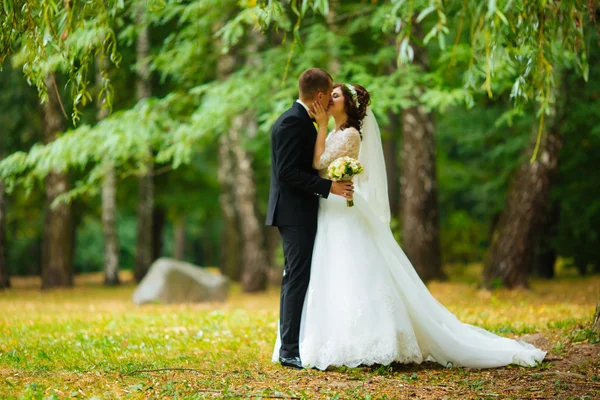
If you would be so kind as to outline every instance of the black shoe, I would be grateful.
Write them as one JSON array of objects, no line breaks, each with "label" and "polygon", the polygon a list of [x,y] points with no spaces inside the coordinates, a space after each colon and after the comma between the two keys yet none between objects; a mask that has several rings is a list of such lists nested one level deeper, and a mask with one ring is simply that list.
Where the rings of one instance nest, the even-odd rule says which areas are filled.
[{"label": "black shoe", "polygon": [[280,356],[279,358],[279,362],[280,362],[282,366],[299,369],[303,369],[302,363],[300,357],[284,357]]}]

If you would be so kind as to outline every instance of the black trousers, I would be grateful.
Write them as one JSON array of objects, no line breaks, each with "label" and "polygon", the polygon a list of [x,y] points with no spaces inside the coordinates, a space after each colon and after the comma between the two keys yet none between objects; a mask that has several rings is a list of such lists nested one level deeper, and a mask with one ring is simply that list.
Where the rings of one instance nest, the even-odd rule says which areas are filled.
[{"label": "black trousers", "polygon": [[299,356],[299,339],[301,315],[310,277],[312,253],[317,229],[316,226],[280,226],[279,231],[282,238],[285,266],[282,283],[280,303],[280,330],[281,340],[280,357],[294,357]]}]

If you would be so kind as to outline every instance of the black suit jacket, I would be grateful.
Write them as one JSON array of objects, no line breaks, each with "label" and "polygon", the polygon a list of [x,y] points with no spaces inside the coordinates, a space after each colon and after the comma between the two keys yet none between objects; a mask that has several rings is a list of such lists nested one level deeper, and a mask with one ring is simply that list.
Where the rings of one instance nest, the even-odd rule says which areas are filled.
[{"label": "black suit jacket", "polygon": [[271,137],[271,171],[270,190],[266,224],[270,226],[303,225],[316,225],[317,219],[319,197],[327,198],[331,189],[332,181],[318,177],[318,172],[312,168],[313,158],[317,132],[305,108],[296,101],[293,106],[279,117],[272,128]]}]

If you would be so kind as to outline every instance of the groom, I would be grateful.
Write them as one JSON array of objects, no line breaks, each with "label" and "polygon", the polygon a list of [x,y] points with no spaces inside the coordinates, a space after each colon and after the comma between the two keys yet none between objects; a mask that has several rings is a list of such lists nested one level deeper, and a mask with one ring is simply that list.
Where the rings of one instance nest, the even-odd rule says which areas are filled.
[{"label": "groom", "polygon": [[266,225],[278,227],[282,239],[285,262],[280,301],[280,327],[281,344],[279,360],[284,367],[303,368],[299,353],[299,335],[302,310],[310,276],[311,261],[316,232],[319,197],[327,198],[330,193],[347,198],[352,198],[353,187],[351,182],[334,182],[319,177],[317,171],[312,168],[317,131],[311,118],[313,104],[318,101],[326,110],[330,104],[333,87],[333,80],[329,73],[319,68],[311,68],[301,73],[298,83],[300,97],[291,108],[282,114],[273,126],[271,136],[271,158],[272,164],[269,199]]}]

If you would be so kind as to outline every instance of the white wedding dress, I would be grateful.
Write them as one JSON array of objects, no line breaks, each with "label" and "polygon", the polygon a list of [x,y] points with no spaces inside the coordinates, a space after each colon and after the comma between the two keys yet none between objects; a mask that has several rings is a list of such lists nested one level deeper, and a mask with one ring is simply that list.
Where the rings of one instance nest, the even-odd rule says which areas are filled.
[{"label": "white wedding dress", "polygon": [[[354,207],[348,208],[344,198],[333,195],[320,200],[317,233],[313,254],[310,281],[303,309],[300,334],[300,356],[304,366],[325,369],[329,366],[343,366],[354,367],[363,365],[433,361],[449,367],[454,366],[485,368],[505,366],[512,363],[531,367],[544,359],[546,353],[529,344],[498,336],[478,327],[461,322],[432,296],[395,240],[389,226],[389,211],[383,154],[377,125],[370,109],[364,123],[362,148],[359,133],[353,128],[331,133],[327,138],[325,151],[318,166],[322,176],[326,176],[326,167],[338,157],[347,156],[360,159],[366,172],[355,179]],[[278,361],[280,341],[278,336],[273,355],[273,363]]]}]

